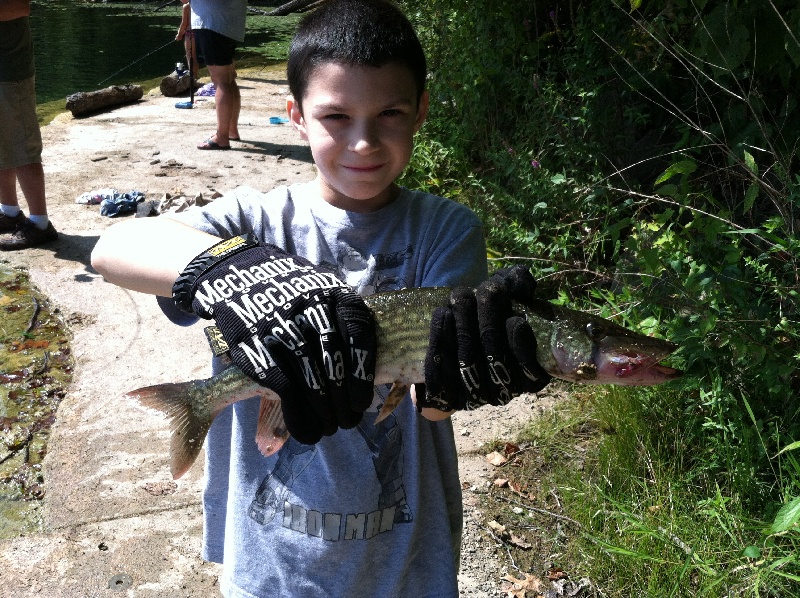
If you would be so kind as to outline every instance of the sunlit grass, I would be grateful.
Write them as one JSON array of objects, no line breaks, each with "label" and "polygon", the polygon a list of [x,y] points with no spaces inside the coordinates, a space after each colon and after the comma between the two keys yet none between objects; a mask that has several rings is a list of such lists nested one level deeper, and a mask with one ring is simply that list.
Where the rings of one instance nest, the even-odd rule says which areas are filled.
[{"label": "sunlit grass", "polygon": [[[495,476],[511,480],[505,488],[492,487],[484,502],[486,517],[507,526],[512,533],[524,534],[533,547],[526,550],[507,544],[505,561],[521,572],[537,574],[555,564],[575,579],[588,578],[601,596],[795,596],[800,590],[794,528],[774,534],[761,512],[751,512],[748,497],[730,491],[730,485],[716,473],[695,465],[703,444],[682,426],[682,394],[667,389],[633,390],[612,387],[568,398],[549,413],[532,421],[514,442],[521,450]],[[752,491],[757,494],[759,481],[752,479]]]}]

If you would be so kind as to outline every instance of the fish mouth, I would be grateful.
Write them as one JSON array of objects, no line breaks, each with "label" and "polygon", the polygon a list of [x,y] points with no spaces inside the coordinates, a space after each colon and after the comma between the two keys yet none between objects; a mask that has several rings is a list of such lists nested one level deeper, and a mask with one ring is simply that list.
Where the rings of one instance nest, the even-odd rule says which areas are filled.
[{"label": "fish mouth", "polygon": [[598,379],[605,379],[623,385],[653,385],[682,377],[682,371],[660,363],[661,359],[671,352],[671,351],[654,356],[650,354],[643,354],[637,351],[624,351],[605,356],[602,364],[598,364]]}]

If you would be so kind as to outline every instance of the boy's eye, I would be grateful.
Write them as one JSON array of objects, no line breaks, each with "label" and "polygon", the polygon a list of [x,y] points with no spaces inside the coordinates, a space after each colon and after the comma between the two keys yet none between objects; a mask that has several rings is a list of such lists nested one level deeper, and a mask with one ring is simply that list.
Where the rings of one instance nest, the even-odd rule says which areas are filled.
[{"label": "boy's eye", "polygon": [[342,120],[346,118],[347,118],[345,114],[335,113],[331,113],[333,114],[328,114],[323,117],[324,120]]},{"label": "boy's eye", "polygon": [[382,112],[382,115],[387,116],[395,116],[402,115],[402,111],[399,109],[387,109]]}]

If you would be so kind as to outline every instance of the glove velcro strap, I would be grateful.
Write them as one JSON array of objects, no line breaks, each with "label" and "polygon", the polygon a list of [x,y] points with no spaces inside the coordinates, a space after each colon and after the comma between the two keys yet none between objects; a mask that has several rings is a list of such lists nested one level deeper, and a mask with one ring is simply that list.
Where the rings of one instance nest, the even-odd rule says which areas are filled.
[{"label": "glove velcro strap", "polygon": [[258,246],[259,242],[251,232],[246,234],[226,239],[210,247],[190,261],[176,280],[173,286],[172,293],[173,299],[178,308],[187,313],[195,315],[192,306],[192,294],[194,285],[198,277],[215,265],[242,251]]}]

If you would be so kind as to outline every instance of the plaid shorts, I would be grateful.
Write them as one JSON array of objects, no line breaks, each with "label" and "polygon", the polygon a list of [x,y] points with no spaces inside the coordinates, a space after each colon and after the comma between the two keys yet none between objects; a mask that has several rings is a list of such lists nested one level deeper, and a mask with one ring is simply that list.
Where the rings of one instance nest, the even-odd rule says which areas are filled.
[{"label": "plaid shorts", "polygon": [[36,98],[34,76],[18,82],[0,82],[0,170],[18,167],[33,163],[41,163],[42,145],[41,133],[36,114]]}]

